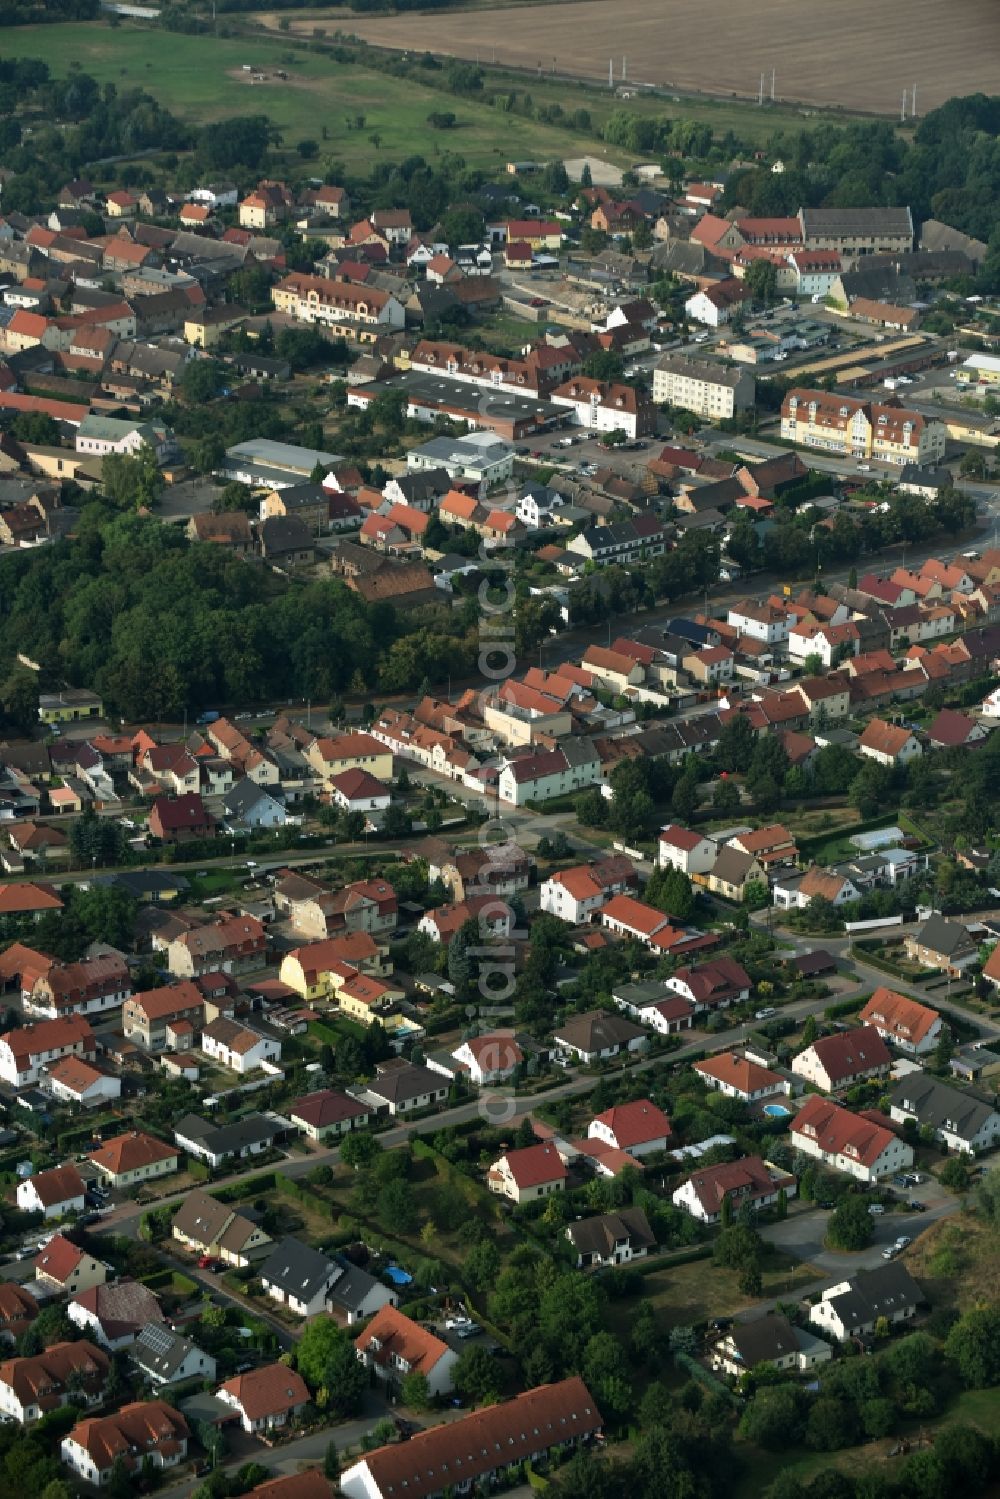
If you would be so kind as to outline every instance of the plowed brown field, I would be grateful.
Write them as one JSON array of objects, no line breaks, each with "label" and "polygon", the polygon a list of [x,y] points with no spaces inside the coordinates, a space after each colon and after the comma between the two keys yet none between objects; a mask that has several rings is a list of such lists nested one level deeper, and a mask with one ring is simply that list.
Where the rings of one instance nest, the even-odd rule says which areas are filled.
[{"label": "plowed brown field", "polygon": [[1000,70],[1000,4],[995,0],[791,0],[575,0],[571,3],[384,17],[349,15],[339,25],[376,45],[450,55],[589,78],[606,78],[611,57],[618,83],[625,54],[628,79],[634,82],[722,96],[755,96],[763,72],[768,93],[774,68],[777,100],[899,115],[902,91],[916,85],[918,116],[958,94],[996,91]]}]

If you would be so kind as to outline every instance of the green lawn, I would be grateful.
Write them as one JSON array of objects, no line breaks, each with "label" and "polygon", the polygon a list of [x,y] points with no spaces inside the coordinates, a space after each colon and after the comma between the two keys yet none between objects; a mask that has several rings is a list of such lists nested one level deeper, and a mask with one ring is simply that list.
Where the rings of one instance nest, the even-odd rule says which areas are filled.
[{"label": "green lawn", "polygon": [[[824,123],[841,129],[861,116],[778,104],[761,111],[754,102],[650,91],[633,95],[624,107],[641,116],[690,120],[707,123],[720,135],[730,130],[747,142],[765,146],[777,132],[801,130],[808,119],[822,117]],[[529,91],[535,104],[559,104],[567,113],[585,107],[599,127],[611,113],[623,107],[623,101],[597,81],[556,79],[507,68],[489,66],[489,49],[485,44],[480,62],[486,65],[487,84]],[[264,8],[254,18],[271,28],[286,20],[293,34],[310,38],[318,25],[331,38],[338,29],[351,36],[367,35],[378,46],[379,26],[369,26],[358,14],[337,6],[322,10],[282,11],[280,17]],[[465,0],[460,9],[488,10],[522,2],[518,0]],[[606,151],[598,140],[583,149],[616,160],[626,160],[618,151]],[[538,4],[539,0],[522,0],[524,4]]]},{"label": "green lawn", "polygon": [[[378,159],[398,159],[420,151],[429,159],[458,150],[471,164],[500,166],[512,156],[551,157],[580,153],[582,139],[570,131],[499,113],[488,104],[456,99],[435,90],[361,66],[340,64],[273,39],[217,38],[170,33],[127,23],[111,29],[104,21],[53,26],[10,28],[4,35],[4,56],[44,57],[55,75],[65,75],[75,64],[102,83],[142,87],[177,115],[199,124],[237,115],[266,114],[282,133],[286,147],[328,131],[314,169],[321,173],[325,159],[347,159],[353,171],[366,170]],[[450,131],[435,131],[426,124],[429,112],[453,109],[459,124]],[[251,86],[244,63],[266,72],[268,82]],[[359,114],[364,116],[364,129],[347,128]],[[278,68],[288,73],[286,82],[272,76]]]}]

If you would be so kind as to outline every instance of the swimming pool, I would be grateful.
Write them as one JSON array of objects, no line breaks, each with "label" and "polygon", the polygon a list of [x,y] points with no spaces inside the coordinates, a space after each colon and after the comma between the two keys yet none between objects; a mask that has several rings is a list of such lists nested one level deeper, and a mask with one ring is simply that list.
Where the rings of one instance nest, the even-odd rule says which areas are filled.
[{"label": "swimming pool", "polygon": [[781,1118],[790,1116],[792,1111],[783,1105],[775,1103],[768,1104],[763,1107],[763,1113],[769,1117],[774,1118]]},{"label": "swimming pool", "polygon": [[391,1265],[386,1267],[384,1273],[388,1279],[397,1285],[403,1286],[411,1284],[412,1279],[412,1275],[396,1265]]}]

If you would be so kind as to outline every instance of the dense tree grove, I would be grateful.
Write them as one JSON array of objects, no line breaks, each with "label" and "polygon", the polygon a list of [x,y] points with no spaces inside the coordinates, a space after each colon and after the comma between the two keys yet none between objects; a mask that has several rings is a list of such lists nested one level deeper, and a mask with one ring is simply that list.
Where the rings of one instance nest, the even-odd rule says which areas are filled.
[{"label": "dense tree grove", "polygon": [[338,580],[291,586],[207,545],[191,545],[179,531],[135,514],[112,516],[105,505],[92,504],[83,511],[76,538],[58,546],[4,558],[0,565],[0,659],[7,677],[18,651],[28,645],[45,672],[100,691],[110,706],[127,720],[174,717],[213,703],[299,696],[322,702],[348,689],[360,691],[384,678],[399,687],[415,686],[431,671],[435,680],[472,664],[475,641],[457,632],[467,627],[460,612],[445,626],[420,629],[420,610],[400,615],[389,605],[368,606]]}]

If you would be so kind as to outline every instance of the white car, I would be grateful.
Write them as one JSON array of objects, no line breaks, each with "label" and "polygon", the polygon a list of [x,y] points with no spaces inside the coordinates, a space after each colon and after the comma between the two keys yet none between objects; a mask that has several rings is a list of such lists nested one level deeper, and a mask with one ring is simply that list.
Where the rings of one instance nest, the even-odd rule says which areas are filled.
[{"label": "white car", "polygon": [[878,1203],[869,1204],[868,1211],[871,1216],[881,1216],[885,1214],[885,1209],[883,1205]]}]

